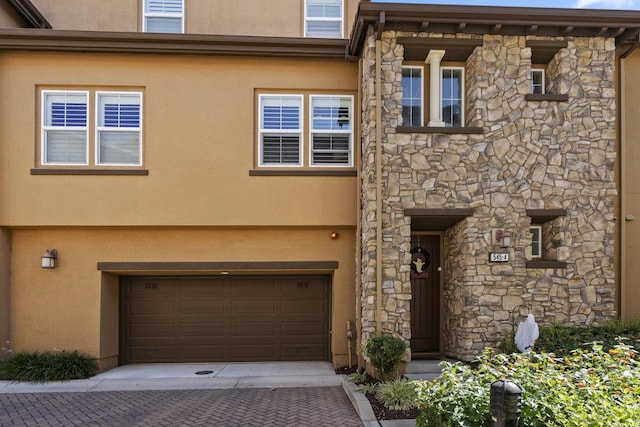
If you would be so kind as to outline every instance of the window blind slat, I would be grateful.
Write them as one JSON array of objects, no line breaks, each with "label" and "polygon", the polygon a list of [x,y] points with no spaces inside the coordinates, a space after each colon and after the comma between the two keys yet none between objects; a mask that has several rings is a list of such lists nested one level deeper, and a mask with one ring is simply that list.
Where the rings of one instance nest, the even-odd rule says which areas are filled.
[{"label": "window blind slat", "polygon": [[182,0],[146,0],[146,6],[145,11],[148,13],[182,13],[183,8],[183,4]]},{"label": "window blind slat", "polygon": [[76,131],[72,130],[45,130],[44,153],[44,162],[51,164],[85,164],[87,152],[87,132],[83,130]]},{"label": "window blind slat", "polygon": [[99,137],[100,141],[99,148],[99,163],[108,164],[140,164],[139,139],[139,132],[107,131],[99,131]]}]

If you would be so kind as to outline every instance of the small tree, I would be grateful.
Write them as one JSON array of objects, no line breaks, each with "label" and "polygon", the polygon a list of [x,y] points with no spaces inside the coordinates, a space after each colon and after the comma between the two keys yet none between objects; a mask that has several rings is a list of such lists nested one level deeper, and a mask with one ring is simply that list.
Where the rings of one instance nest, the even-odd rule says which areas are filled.
[{"label": "small tree", "polygon": [[388,334],[382,334],[369,338],[364,348],[364,353],[370,360],[373,366],[383,379],[388,379],[391,375],[396,370],[399,363],[405,355],[407,348],[406,342],[401,338]]}]

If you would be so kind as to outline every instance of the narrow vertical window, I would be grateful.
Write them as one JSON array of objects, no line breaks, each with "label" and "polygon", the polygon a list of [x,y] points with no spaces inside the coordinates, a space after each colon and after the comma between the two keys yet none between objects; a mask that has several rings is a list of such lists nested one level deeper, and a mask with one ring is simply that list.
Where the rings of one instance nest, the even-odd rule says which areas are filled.
[{"label": "narrow vertical window", "polygon": [[311,166],[352,166],[352,143],[353,121],[352,108],[353,98],[349,96],[311,96],[311,147]]},{"label": "narrow vertical window", "polygon": [[542,226],[530,226],[530,232],[532,236],[532,241],[531,245],[532,253],[532,258],[542,258]]},{"label": "narrow vertical window", "polygon": [[419,127],[423,125],[423,92],[422,67],[403,67],[402,72],[402,83],[403,95],[402,108],[403,126]]},{"label": "narrow vertical window", "polygon": [[305,0],[305,37],[334,38],[343,38],[343,0]]},{"label": "narrow vertical window", "polygon": [[545,77],[544,70],[540,69],[530,69],[531,85],[531,94],[545,94]]},{"label": "narrow vertical window", "polygon": [[463,90],[464,74],[463,69],[458,67],[442,67],[442,77],[441,94],[442,118],[446,127],[459,127],[463,126],[464,120]]},{"label": "narrow vertical window", "polygon": [[96,164],[103,165],[141,165],[141,93],[97,92],[96,153]]},{"label": "narrow vertical window", "polygon": [[147,32],[168,33],[184,33],[184,4],[183,0],[143,0],[144,6],[143,31]]},{"label": "narrow vertical window", "polygon": [[42,96],[42,133],[41,160],[42,164],[59,165],[88,165],[88,125],[87,115],[88,93],[76,91],[43,91]]},{"label": "narrow vertical window", "polygon": [[274,95],[260,95],[260,127],[259,131],[260,137],[260,165],[269,166],[301,166],[302,134],[302,96]]}]

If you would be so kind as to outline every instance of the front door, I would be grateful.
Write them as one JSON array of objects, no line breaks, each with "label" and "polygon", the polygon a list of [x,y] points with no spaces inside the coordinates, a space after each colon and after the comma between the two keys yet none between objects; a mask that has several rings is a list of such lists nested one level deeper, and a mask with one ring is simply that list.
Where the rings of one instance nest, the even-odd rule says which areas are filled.
[{"label": "front door", "polygon": [[410,344],[412,353],[437,353],[440,349],[440,266],[440,235],[416,235],[411,236],[411,288],[412,292],[411,309],[411,337]]}]

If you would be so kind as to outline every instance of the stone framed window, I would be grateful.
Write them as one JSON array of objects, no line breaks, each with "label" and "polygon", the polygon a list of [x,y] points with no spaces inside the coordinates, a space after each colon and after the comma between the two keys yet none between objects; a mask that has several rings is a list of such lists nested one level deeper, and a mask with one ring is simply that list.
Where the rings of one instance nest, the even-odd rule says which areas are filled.
[{"label": "stone framed window", "polygon": [[526,262],[526,268],[566,268],[566,262],[558,260],[558,247],[562,245],[562,240],[561,221],[558,219],[567,215],[566,209],[528,209],[527,214],[531,219],[531,224],[529,231],[531,238],[531,260]]}]

